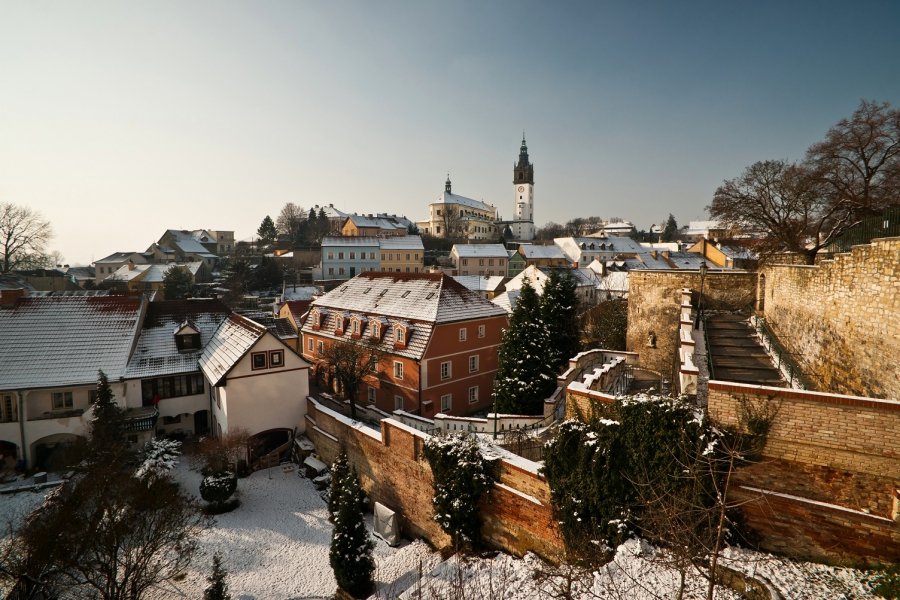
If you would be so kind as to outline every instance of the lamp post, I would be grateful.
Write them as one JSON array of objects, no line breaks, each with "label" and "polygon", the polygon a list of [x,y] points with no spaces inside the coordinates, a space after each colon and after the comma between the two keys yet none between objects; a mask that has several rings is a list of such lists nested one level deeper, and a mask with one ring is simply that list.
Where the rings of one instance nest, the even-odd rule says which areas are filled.
[{"label": "lamp post", "polygon": [[699,329],[701,320],[702,310],[702,301],[705,277],[708,271],[708,267],[704,259],[704,261],[699,268],[699,272],[701,280],[700,293],[699,292],[697,314],[695,320],[695,329]]}]

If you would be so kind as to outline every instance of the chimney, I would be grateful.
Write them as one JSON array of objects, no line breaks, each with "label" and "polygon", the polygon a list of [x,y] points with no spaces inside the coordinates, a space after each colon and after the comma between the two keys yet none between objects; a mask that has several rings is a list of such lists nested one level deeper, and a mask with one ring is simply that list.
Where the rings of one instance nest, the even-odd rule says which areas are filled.
[{"label": "chimney", "polygon": [[11,307],[15,305],[20,298],[24,298],[26,295],[25,289],[18,288],[20,289],[6,289],[0,290],[0,306],[7,307]]},{"label": "chimney", "polygon": [[128,267],[129,271],[134,270],[135,268],[135,263],[130,259],[128,263]]}]

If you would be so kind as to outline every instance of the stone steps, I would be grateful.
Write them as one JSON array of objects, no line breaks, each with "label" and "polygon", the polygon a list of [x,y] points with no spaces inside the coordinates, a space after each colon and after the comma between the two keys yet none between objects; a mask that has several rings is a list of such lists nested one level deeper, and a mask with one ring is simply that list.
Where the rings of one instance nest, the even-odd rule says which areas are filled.
[{"label": "stone steps", "polygon": [[705,326],[714,378],[718,380],[769,386],[782,387],[786,386],[778,369],[774,367],[769,356],[756,338],[755,333],[744,315],[710,315],[706,320]]}]

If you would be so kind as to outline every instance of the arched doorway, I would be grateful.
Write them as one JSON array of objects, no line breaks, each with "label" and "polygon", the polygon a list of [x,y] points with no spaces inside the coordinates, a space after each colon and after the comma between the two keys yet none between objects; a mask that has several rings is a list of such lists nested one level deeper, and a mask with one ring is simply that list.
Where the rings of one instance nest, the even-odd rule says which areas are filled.
[{"label": "arched doorway", "polygon": [[71,434],[53,434],[35,441],[31,446],[31,451],[32,466],[38,470],[53,471],[61,470],[78,463],[83,457],[84,437]]}]

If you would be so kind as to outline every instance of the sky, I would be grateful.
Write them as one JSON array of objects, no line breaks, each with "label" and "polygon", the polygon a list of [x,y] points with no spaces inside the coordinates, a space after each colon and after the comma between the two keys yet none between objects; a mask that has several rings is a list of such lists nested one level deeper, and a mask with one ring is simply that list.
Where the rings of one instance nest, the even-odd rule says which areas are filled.
[{"label": "sky", "polygon": [[86,264],[117,251],[143,251],[169,228],[234,230],[238,240],[252,237],[266,214],[274,218],[287,201],[305,208],[329,203],[346,212],[388,212],[422,220],[450,174],[454,192],[496,205],[503,218],[512,218],[512,170],[524,130],[535,169],[535,221],[538,226],[582,216],[621,217],[644,229],[673,213],[680,224],[704,218],[715,187],[759,159],[798,159],[840,119],[850,116],[862,98],[900,104],[900,1],[693,2],[371,1],[209,1],[61,2],[0,0],[0,200],[37,209],[53,226],[51,246],[71,264]]}]

